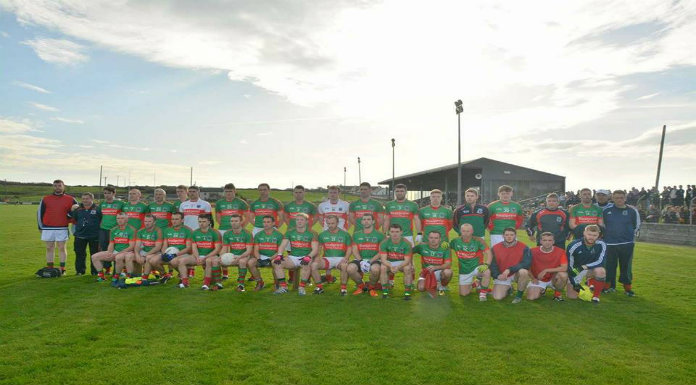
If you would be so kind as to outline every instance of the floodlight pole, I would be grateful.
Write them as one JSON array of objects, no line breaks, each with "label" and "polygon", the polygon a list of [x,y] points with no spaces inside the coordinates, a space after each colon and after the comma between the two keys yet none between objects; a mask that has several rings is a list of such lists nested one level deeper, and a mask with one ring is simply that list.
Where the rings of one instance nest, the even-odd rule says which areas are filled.
[{"label": "floodlight pole", "polygon": [[102,179],[103,169],[103,165],[100,165],[100,170],[99,185],[101,188],[102,184]]},{"label": "floodlight pole", "polygon": [[390,194],[394,191],[395,175],[395,139],[393,138],[391,139],[392,147],[392,181],[391,185]]},{"label": "floodlight pole", "polygon": [[457,179],[457,206],[461,205],[461,198],[462,194],[461,193],[461,119],[460,115],[463,111],[463,106],[461,100],[455,101],[456,112],[458,120],[458,156]]},{"label": "floodlight pole", "polygon": [[359,176],[359,184],[363,183],[361,181],[361,164],[360,166],[361,162],[360,157],[357,157],[358,166]]},{"label": "floodlight pole", "polygon": [[[664,143],[666,131],[666,125],[663,125],[661,140],[659,154],[658,162],[656,179],[655,186],[655,190],[656,190],[658,194],[660,194],[659,185],[660,174],[661,170],[661,166],[663,154]],[[662,207],[660,203],[660,208]]]},{"label": "floodlight pole", "polygon": [[345,188],[346,184],[346,178],[347,168],[348,167],[344,166],[344,181],[343,185]]}]

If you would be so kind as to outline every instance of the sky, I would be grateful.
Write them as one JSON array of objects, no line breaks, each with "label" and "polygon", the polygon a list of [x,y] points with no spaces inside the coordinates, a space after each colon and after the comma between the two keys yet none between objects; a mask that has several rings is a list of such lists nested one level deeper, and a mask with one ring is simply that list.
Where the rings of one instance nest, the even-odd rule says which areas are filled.
[{"label": "sky", "polygon": [[392,177],[392,138],[396,139],[395,170],[397,176],[457,163],[457,117],[453,102],[461,98],[462,161],[485,157],[565,176],[568,189],[645,187],[654,185],[662,125],[668,125],[660,185],[696,184],[696,1],[391,1],[250,1],[0,0],[0,179],[41,183],[61,177],[68,185],[98,184],[101,165],[108,184],[171,185],[188,184],[192,166],[194,183],[211,187],[233,182],[239,187],[254,187],[262,181],[281,189],[297,184],[314,187],[343,183],[345,166],[347,185],[358,184],[358,156],[361,179],[372,183]]}]

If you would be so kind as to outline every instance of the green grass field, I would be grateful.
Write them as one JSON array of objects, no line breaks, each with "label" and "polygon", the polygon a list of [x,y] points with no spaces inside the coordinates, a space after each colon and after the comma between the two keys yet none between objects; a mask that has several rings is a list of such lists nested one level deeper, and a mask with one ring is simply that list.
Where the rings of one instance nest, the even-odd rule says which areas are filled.
[{"label": "green grass field", "polygon": [[0,384],[265,384],[517,384],[688,384],[696,368],[695,338],[696,298],[692,277],[696,269],[696,248],[638,243],[634,265],[636,298],[629,298],[620,293],[602,296],[601,305],[577,301],[553,302],[548,294],[542,300],[512,305],[509,300],[480,303],[476,297],[459,298],[453,281],[448,296],[432,299],[418,294],[411,303],[400,300],[401,288],[397,286],[395,298],[339,297],[337,284],[330,285],[325,295],[298,297],[295,292],[277,298],[270,291],[239,293],[230,288],[219,292],[200,292],[200,269],[190,289],[178,289],[171,285],[118,290],[95,282],[91,276],[72,276],[74,256],[69,245],[68,276],[56,279],[38,279],[32,275],[45,261],[35,222],[35,206],[0,206],[0,350]]}]

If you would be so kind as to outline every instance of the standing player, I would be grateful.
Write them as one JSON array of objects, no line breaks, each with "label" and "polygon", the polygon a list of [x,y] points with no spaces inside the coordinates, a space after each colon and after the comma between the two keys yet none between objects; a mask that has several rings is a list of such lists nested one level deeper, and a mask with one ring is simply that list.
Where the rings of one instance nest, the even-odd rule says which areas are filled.
[{"label": "standing player", "polygon": [[328,186],[328,200],[321,202],[318,206],[318,216],[324,230],[328,229],[327,217],[330,215],[334,215],[339,219],[338,228],[342,230],[348,230],[347,222],[349,209],[349,203],[339,198],[340,190],[339,186]]},{"label": "standing player", "polygon": [[566,254],[564,249],[554,246],[555,238],[553,233],[545,232],[540,235],[541,245],[531,249],[532,258],[531,271],[531,281],[527,287],[527,300],[535,300],[541,297],[550,285],[554,290],[554,301],[563,301],[562,292],[568,281],[567,269],[568,265]]},{"label": "standing player", "polygon": [[602,213],[603,210],[598,206],[592,203],[592,191],[588,188],[583,188],[580,192],[581,203],[573,206],[569,211],[569,228],[573,231],[574,239],[581,239],[583,236],[584,228],[588,225],[594,224],[604,228],[604,223]]},{"label": "standing player", "polygon": [[492,261],[491,253],[484,239],[473,235],[474,229],[470,223],[465,223],[460,226],[460,237],[453,240],[450,244],[450,249],[454,252],[458,259],[459,265],[459,296],[466,296],[470,294],[474,285],[474,279],[481,279],[481,287],[479,290],[479,301],[486,301],[490,283],[491,273],[489,267]]},{"label": "standing player", "polygon": [[581,284],[585,279],[589,280],[590,286],[593,291],[592,302],[596,304],[600,302],[599,296],[604,288],[606,272],[603,267],[606,251],[606,245],[603,241],[599,240],[600,230],[597,225],[589,225],[585,227],[582,239],[578,239],[571,242],[568,246],[566,252],[568,260],[568,270],[569,280],[567,288],[567,296],[571,299],[576,299],[581,288]]},{"label": "standing player", "polygon": [[485,230],[489,222],[489,212],[486,206],[478,203],[479,194],[477,190],[473,188],[470,188],[465,191],[465,204],[456,209],[453,215],[453,226],[456,232],[460,233],[461,224],[468,223],[473,227],[473,235],[480,238],[485,238]]},{"label": "standing player", "polygon": [[190,186],[188,189],[188,200],[181,203],[178,210],[183,214],[183,224],[192,230],[195,230],[199,228],[199,223],[198,219],[201,214],[212,214],[212,208],[210,203],[200,198],[200,189],[196,186]]},{"label": "standing player", "polygon": [[264,219],[267,215],[273,217],[273,222],[279,226],[283,223],[283,212],[284,208],[281,202],[274,198],[270,197],[270,186],[266,183],[258,184],[259,198],[250,204],[250,216],[249,221],[253,223],[253,228],[252,233],[255,237],[260,231],[265,230]]},{"label": "standing player", "polygon": [[284,206],[285,220],[288,230],[296,227],[296,219],[301,213],[306,214],[308,219],[307,228],[311,230],[313,225],[316,221],[317,212],[317,208],[313,203],[306,201],[304,197],[305,189],[301,184],[294,187],[293,192],[294,200],[285,204]]},{"label": "standing player", "polygon": [[322,252],[313,260],[311,273],[313,278],[316,283],[314,294],[324,294],[323,286],[324,282],[321,278],[320,274],[320,270],[327,270],[326,274],[328,279],[330,269],[336,268],[340,271],[341,287],[340,295],[347,295],[347,272],[346,268],[351,254],[351,236],[344,230],[339,228],[339,219],[336,215],[330,214],[325,216],[325,222],[329,228],[318,235],[318,242]]},{"label": "standing player", "polygon": [[607,275],[606,286],[606,292],[614,292],[616,287],[616,277],[617,263],[620,270],[619,282],[623,284],[626,295],[630,297],[635,296],[632,286],[632,261],[633,257],[635,233],[640,228],[640,216],[635,208],[626,204],[626,192],[622,190],[617,190],[612,193],[613,206],[608,208],[603,211],[603,217],[606,228],[606,232],[604,236],[604,241],[607,245],[607,250],[606,271]]},{"label": "standing player", "polygon": [[64,275],[67,256],[67,251],[66,244],[69,237],[68,225],[70,221],[68,217],[68,214],[77,202],[73,197],[64,193],[65,186],[62,180],[54,180],[53,185],[54,192],[50,195],[44,196],[39,205],[37,213],[38,227],[41,233],[41,240],[45,242],[47,267],[54,268],[55,249],[57,245],[60,261],[60,271]]},{"label": "standing player", "polygon": [[184,185],[180,185],[176,187],[177,200],[174,201],[173,204],[177,212],[181,211],[179,209],[182,202],[184,202],[189,199],[188,198],[188,187]]},{"label": "standing player", "polygon": [[192,255],[198,266],[204,266],[204,282],[201,288],[203,290],[209,290],[211,285],[214,285],[212,290],[223,289],[220,265],[213,266],[211,263],[206,263],[207,258],[218,256],[222,246],[221,238],[219,232],[212,227],[212,214],[200,214],[198,220],[199,224],[199,228],[194,231],[192,235]]},{"label": "standing player", "polygon": [[503,230],[503,241],[493,246],[492,251],[491,275],[494,279],[493,296],[494,300],[503,300],[512,290],[512,282],[517,281],[517,291],[512,303],[516,304],[521,302],[524,291],[529,281],[529,270],[532,261],[531,250],[524,243],[516,241],[516,228],[508,227]]},{"label": "standing player", "polygon": [[503,185],[498,188],[498,194],[499,200],[493,202],[488,205],[490,216],[488,227],[490,232],[490,243],[492,247],[503,241],[503,235],[504,229],[509,228],[518,229],[522,225],[524,218],[523,210],[517,202],[511,201],[513,194],[513,190],[511,186]]},{"label": "standing player", "polygon": [[400,271],[404,274],[403,280],[405,289],[404,300],[410,300],[413,287],[413,275],[414,271],[412,261],[412,248],[410,243],[403,238],[401,226],[397,224],[391,224],[389,230],[389,236],[380,245],[380,260],[381,266],[380,279],[383,289],[383,298],[388,298],[390,288],[392,285],[389,281],[389,274],[395,274]]},{"label": "standing player", "polygon": [[383,220],[384,208],[381,203],[371,198],[371,191],[372,193],[371,185],[367,182],[361,182],[359,190],[360,198],[349,205],[349,225],[355,225],[354,231],[359,231],[362,229],[361,218],[366,214],[371,214],[375,220],[375,224],[374,226],[378,231]]},{"label": "standing player", "polygon": [[140,201],[142,195],[140,190],[135,188],[129,190],[128,195],[128,202],[124,204],[122,209],[127,215],[129,219],[128,224],[133,227],[137,230],[143,227],[143,219],[146,213],[148,213],[148,205]]},{"label": "standing player", "polygon": [[423,207],[419,211],[419,215],[423,228],[423,232],[428,235],[432,230],[440,232],[442,242],[448,242],[449,238],[449,231],[451,230],[453,213],[449,208],[441,205],[443,195],[442,191],[438,189],[435,189],[430,192],[430,206]]},{"label": "standing player", "polygon": [[442,244],[440,232],[432,231],[427,234],[429,242],[417,244],[412,250],[415,257],[416,253],[421,256],[421,260],[422,270],[417,285],[418,291],[422,292],[427,289],[425,286],[427,274],[434,274],[437,283],[437,287],[439,295],[445,295],[445,290],[452,277],[451,261],[452,262],[450,249]]},{"label": "standing player", "polygon": [[[246,220],[248,216],[249,205],[243,200],[237,197],[236,196],[236,189],[233,183],[229,183],[224,186],[224,198],[217,200],[215,204],[215,212],[216,218],[219,228],[220,235],[224,236],[225,232],[229,230],[231,226],[230,219],[232,215],[238,215],[245,220],[243,221],[242,228],[246,224]],[[222,267],[222,280],[228,280],[228,267],[224,265]]]},{"label": "standing player", "polygon": [[163,231],[171,225],[171,215],[177,210],[173,204],[166,201],[166,194],[165,190],[161,188],[154,189],[154,201],[148,205],[148,211],[156,218],[155,225]]},{"label": "standing player", "polygon": [[133,254],[126,258],[126,266],[127,272],[131,277],[134,270],[134,262],[142,266],[142,273],[141,278],[146,281],[152,269],[148,261],[154,258],[161,258],[162,251],[163,235],[162,230],[156,224],[156,217],[151,213],[147,213],[144,218],[144,227],[136,232],[136,240]]},{"label": "standing player", "polygon": [[249,258],[247,263],[253,279],[257,282],[254,290],[259,291],[264,288],[265,284],[258,268],[271,266],[271,258],[277,256],[279,247],[283,240],[283,235],[276,229],[274,216],[267,215],[262,218],[263,230],[257,233],[254,237],[254,243],[253,256]]},{"label": "standing player", "polygon": [[115,188],[110,185],[104,187],[103,192],[104,200],[99,205],[102,215],[102,220],[100,225],[99,240],[99,247],[102,252],[107,249],[109,243],[110,237],[109,231],[117,225],[116,217],[122,210],[124,202],[115,199]]},{"label": "standing player", "polygon": [[[394,188],[395,200],[388,202],[385,207],[384,229],[389,229],[391,224],[399,224],[403,230],[403,237],[409,241],[413,245],[422,242],[422,230],[420,217],[418,215],[419,206],[414,202],[406,199],[407,187],[403,184],[397,184]],[[414,226],[417,235],[415,241],[413,235],[413,230]]]},{"label": "standing player", "polygon": [[245,292],[244,282],[247,271],[247,263],[249,258],[253,252],[253,238],[251,234],[243,228],[243,223],[244,219],[242,215],[238,214],[232,214],[229,219],[230,223],[230,229],[224,233],[222,243],[221,256],[227,253],[231,253],[233,257],[232,261],[228,264],[219,257],[214,257],[205,262],[211,262],[211,267],[217,264],[222,264],[224,273],[228,266],[238,266],[237,291],[241,292]]},{"label": "standing player", "polygon": [[117,215],[117,225],[110,230],[110,241],[107,249],[91,256],[92,262],[95,268],[98,272],[97,282],[105,281],[105,273],[103,269],[103,262],[116,262],[112,278],[112,287],[117,284],[120,274],[125,264],[126,258],[132,256],[135,244],[136,230],[128,224],[128,215],[122,212]]},{"label": "standing player", "polygon": [[[311,269],[310,263],[318,253],[318,235],[308,227],[309,221],[309,216],[301,212],[295,216],[295,227],[291,228],[286,232],[283,240],[273,261],[273,266],[274,274],[280,285],[274,294],[283,294],[288,292],[287,283],[285,280],[284,270],[296,271],[299,267],[301,280],[298,290],[298,295],[306,295],[305,288],[309,280]],[[287,249],[288,257],[284,259],[283,254]]]},{"label": "standing player", "polygon": [[383,233],[374,228],[375,219],[371,214],[364,214],[361,219],[362,230],[354,231],[352,245],[354,260],[349,263],[347,267],[347,275],[357,282],[359,277],[360,279],[357,289],[351,294],[358,295],[364,292],[365,287],[361,277],[363,273],[369,272],[370,276],[367,288],[371,296],[377,297],[376,286],[380,277],[379,246],[385,237]]},{"label": "standing player", "polygon": [[[559,196],[555,193],[549,193],[546,198],[546,207],[535,211],[530,217],[526,229],[531,241],[536,241],[537,246],[541,245],[541,234],[547,232],[553,233],[555,240],[554,246],[565,249],[565,242],[569,234],[569,216],[567,212],[559,207]],[[535,231],[537,236],[534,237]]]},{"label": "standing player", "polygon": [[[186,269],[186,261],[190,259],[192,251],[192,230],[183,225],[183,214],[179,212],[172,214],[172,226],[165,230],[163,236],[164,238],[162,248],[165,252],[171,247],[178,249],[175,256],[170,260],[163,258],[167,258],[168,254],[163,254],[159,261],[155,260],[150,262],[153,267],[160,267],[162,262],[168,262],[172,268],[177,269],[181,272],[183,270],[186,274],[180,275],[179,288],[185,288],[189,287],[188,271]],[[171,278],[171,274],[166,274],[163,279],[163,284]]]}]

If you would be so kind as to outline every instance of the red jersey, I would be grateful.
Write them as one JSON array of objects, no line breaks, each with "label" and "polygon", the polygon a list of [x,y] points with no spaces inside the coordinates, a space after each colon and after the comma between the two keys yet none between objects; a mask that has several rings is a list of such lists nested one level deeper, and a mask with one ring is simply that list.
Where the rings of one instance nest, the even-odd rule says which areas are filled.
[{"label": "red jersey", "polygon": [[67,229],[72,220],[68,218],[68,214],[71,210],[73,204],[77,204],[77,201],[71,195],[63,194],[52,194],[44,197],[40,202],[37,214],[38,226],[40,230],[51,229]]},{"label": "red jersey", "polygon": [[508,247],[505,246],[504,242],[498,243],[492,248],[493,258],[493,263],[491,267],[491,273],[495,276],[509,269],[511,275],[521,269],[528,269],[531,262],[531,255],[530,250],[524,243],[517,241],[514,246]]},{"label": "red jersey", "polygon": [[[545,269],[556,268],[568,263],[565,251],[558,247],[554,246],[550,252],[545,252],[541,250],[541,247],[536,247],[531,249],[532,259],[531,271],[534,278],[537,278],[539,273]],[[544,281],[549,281],[552,276],[549,272],[541,279]]]}]

